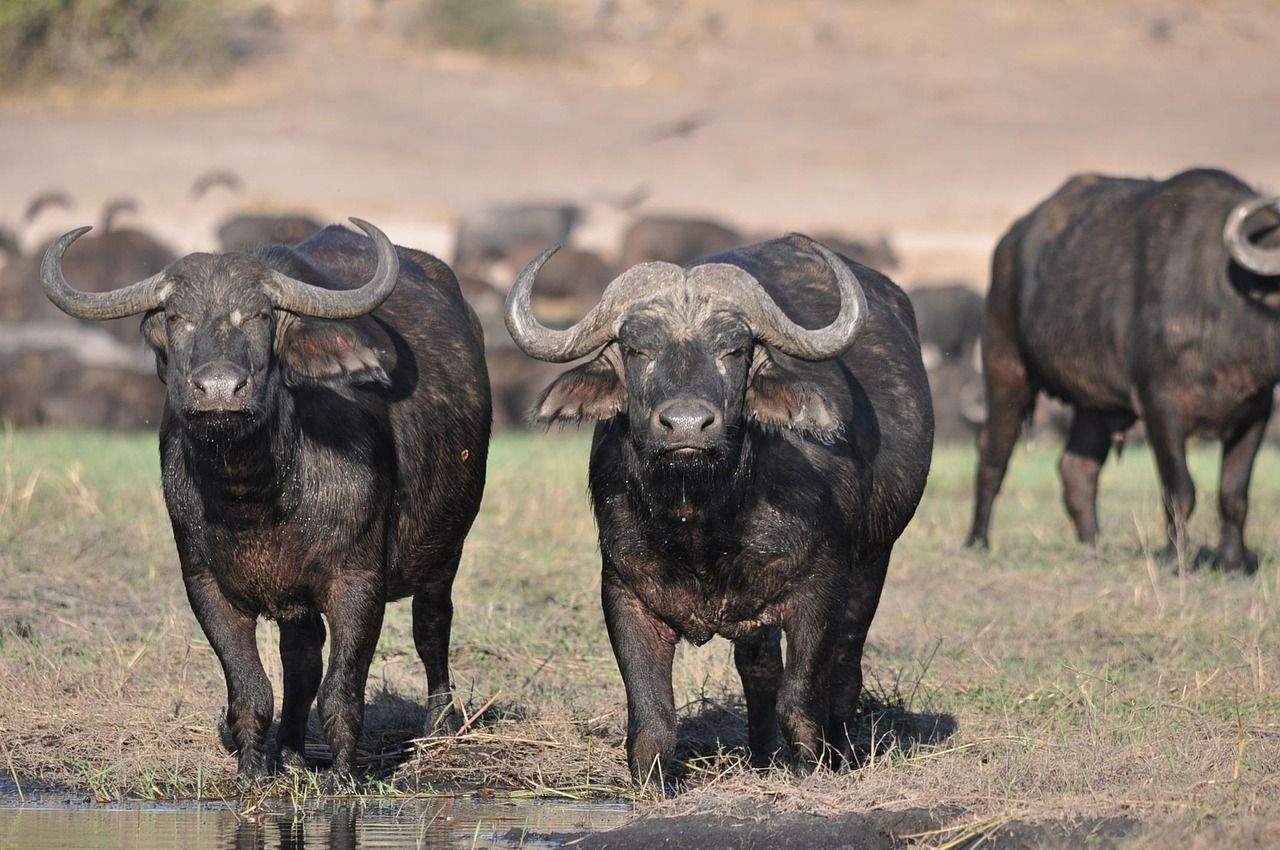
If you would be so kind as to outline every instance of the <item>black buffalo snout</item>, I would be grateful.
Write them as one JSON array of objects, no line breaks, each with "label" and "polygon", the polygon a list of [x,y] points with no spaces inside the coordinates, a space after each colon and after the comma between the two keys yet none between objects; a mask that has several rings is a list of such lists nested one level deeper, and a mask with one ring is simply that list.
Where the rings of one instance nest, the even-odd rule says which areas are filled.
[{"label": "black buffalo snout", "polygon": [[230,361],[221,360],[207,363],[197,368],[191,375],[191,380],[198,399],[201,403],[231,402],[241,395],[248,383],[249,375],[247,371]]},{"label": "black buffalo snout", "polygon": [[695,399],[675,399],[659,405],[654,412],[652,423],[654,434],[671,449],[690,448],[705,448],[722,430],[723,421],[717,410],[706,401]]}]

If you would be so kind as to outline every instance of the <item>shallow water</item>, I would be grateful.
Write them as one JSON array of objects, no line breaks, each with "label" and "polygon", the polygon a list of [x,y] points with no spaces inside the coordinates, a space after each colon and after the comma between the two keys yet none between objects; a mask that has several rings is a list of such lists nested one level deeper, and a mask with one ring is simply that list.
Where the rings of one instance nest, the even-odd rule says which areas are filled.
[{"label": "shallow water", "polygon": [[47,803],[39,805],[0,809],[0,850],[174,850],[299,850],[319,848],[338,850],[399,850],[403,848],[557,848],[584,834],[619,826],[628,818],[629,804],[616,802],[518,801],[450,798],[399,803],[332,803],[309,813],[239,813],[230,805],[173,806],[129,805],[108,808]]}]

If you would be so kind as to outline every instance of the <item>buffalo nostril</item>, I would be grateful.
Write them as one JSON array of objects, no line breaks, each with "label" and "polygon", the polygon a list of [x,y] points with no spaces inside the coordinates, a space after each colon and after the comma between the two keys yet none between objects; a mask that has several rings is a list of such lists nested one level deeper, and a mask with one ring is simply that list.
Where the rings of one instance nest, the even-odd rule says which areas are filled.
[{"label": "buffalo nostril", "polygon": [[205,364],[191,374],[191,383],[197,393],[203,396],[227,399],[242,393],[248,383],[249,375],[245,370],[227,361]]},{"label": "buffalo nostril", "polygon": [[666,437],[699,437],[716,426],[719,421],[719,415],[710,405],[703,403],[684,403],[682,404],[671,404],[658,411],[657,421]]}]

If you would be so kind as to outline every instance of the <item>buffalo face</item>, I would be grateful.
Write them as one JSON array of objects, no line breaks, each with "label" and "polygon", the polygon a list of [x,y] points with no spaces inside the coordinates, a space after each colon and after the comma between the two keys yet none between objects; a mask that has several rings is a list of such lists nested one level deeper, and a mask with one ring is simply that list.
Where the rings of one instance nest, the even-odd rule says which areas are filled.
[{"label": "buffalo face", "polygon": [[188,255],[169,268],[168,276],[172,287],[162,308],[151,312],[143,322],[143,334],[157,355],[157,372],[168,387],[169,405],[189,423],[250,421],[261,418],[268,408],[269,390],[277,379],[273,360],[277,320],[266,286],[269,276],[260,262],[246,255],[203,255]]},{"label": "buffalo face", "polygon": [[737,464],[746,423],[801,430],[829,440],[840,430],[839,419],[818,388],[793,377],[777,352],[814,361],[836,356],[851,345],[865,316],[865,295],[847,264],[819,244],[811,243],[834,273],[841,296],[840,313],[828,327],[810,331],[793,324],[753,276],[731,264],[709,263],[686,270],[663,262],[637,265],[614,281],[588,316],[572,328],[560,332],[540,326],[529,308],[529,292],[539,267],[550,257],[551,250],[532,262],[514,286],[508,300],[507,323],[514,339],[530,356],[553,361],[571,360],[603,345],[597,357],[565,373],[545,391],[532,416],[540,422],[625,419],[631,443],[639,456],[655,466],[712,468]]},{"label": "buffalo face", "polygon": [[[108,319],[145,312],[142,333],[156,354],[158,376],[167,384],[169,407],[190,429],[248,431],[273,414],[280,384],[290,385],[388,382],[381,360],[388,345],[378,324],[365,316],[390,296],[398,276],[398,256],[387,237],[371,225],[357,221],[374,242],[379,261],[372,279],[361,288],[342,290],[306,282],[278,271],[258,256],[240,253],[187,255],[152,277],[107,293],[87,293],[71,288],[62,273],[61,256],[87,227],[64,235],[48,249],[42,267],[42,283],[49,298],[64,311],[81,319]],[[318,270],[299,268],[297,274],[324,283]]]}]

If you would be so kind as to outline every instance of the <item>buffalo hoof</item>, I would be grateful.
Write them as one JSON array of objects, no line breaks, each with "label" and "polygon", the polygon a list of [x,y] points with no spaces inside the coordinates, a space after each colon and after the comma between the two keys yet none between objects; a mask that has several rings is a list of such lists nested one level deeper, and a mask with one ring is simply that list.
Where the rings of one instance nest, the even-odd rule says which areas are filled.
[{"label": "buffalo hoof", "polygon": [[1179,548],[1171,542],[1154,554],[1154,560],[1160,563],[1168,565],[1182,565],[1193,566],[1192,560],[1185,557],[1185,552],[1180,553]]},{"label": "buffalo hoof", "polygon": [[279,752],[278,757],[278,762],[282,768],[304,770],[307,768],[307,764],[304,752],[298,750],[291,747],[282,747]]},{"label": "buffalo hoof", "polygon": [[237,775],[237,783],[243,787],[257,785],[259,781],[266,778],[270,773],[266,756],[261,751],[254,750],[240,754],[238,758]]},{"label": "buffalo hoof", "polygon": [[457,734],[462,728],[462,717],[453,704],[450,696],[450,701],[446,704],[429,705],[423,729],[423,737],[432,738],[448,737]]},{"label": "buffalo hoof", "polygon": [[1257,572],[1259,565],[1257,553],[1249,550],[1242,551],[1225,552],[1220,550],[1212,555],[1212,565],[1221,572],[1251,575]]},{"label": "buffalo hoof", "polygon": [[218,736],[221,744],[225,751],[231,754],[235,754],[238,748],[229,725],[224,717],[219,721],[218,728]]},{"label": "buffalo hoof", "polygon": [[966,540],[965,544],[966,548],[981,552],[989,551],[989,541],[985,535],[980,535],[975,533],[971,533]]},{"label": "buffalo hoof", "polygon": [[753,770],[762,771],[766,771],[771,769],[777,764],[777,760],[781,755],[781,747],[774,748],[752,748],[750,751],[750,765]]}]

